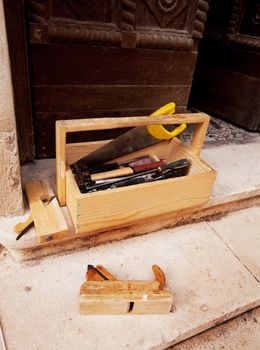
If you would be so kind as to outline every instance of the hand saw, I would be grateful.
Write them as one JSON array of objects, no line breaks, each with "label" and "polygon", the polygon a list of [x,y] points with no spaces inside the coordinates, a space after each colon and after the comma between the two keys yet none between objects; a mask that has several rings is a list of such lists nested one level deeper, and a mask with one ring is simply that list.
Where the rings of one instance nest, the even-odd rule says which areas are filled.
[{"label": "hand saw", "polygon": [[[169,131],[161,125],[138,126],[123,134],[91,153],[72,164],[71,163],[71,168],[75,170],[77,169],[82,170],[87,169],[88,167],[103,163],[131,153],[162,141],[170,139],[178,135],[186,128],[186,124],[181,124],[172,131]],[[171,102],[152,113],[150,116],[169,115],[173,114],[175,110],[175,103]]]}]

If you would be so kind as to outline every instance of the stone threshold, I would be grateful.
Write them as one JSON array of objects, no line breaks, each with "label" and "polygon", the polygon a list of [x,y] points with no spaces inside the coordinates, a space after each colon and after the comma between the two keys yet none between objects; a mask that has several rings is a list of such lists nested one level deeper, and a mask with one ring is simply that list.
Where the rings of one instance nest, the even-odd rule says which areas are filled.
[{"label": "stone threshold", "polygon": [[[176,219],[175,215],[168,214],[162,217],[158,221],[155,217],[144,224],[136,225],[135,229],[125,227],[121,229],[111,230],[91,237],[73,236],[69,239],[57,243],[53,242],[41,244],[38,243],[35,230],[32,227],[27,234],[19,241],[14,240],[16,236],[12,229],[17,222],[25,220],[28,215],[28,210],[24,215],[20,216],[4,218],[0,220],[0,243],[12,252],[15,258],[22,259],[32,259],[36,257],[58,253],[101,244],[109,240],[118,240],[132,236],[157,231],[164,228],[168,228],[183,224],[205,220],[214,220],[216,216],[255,205],[259,205],[260,201],[260,142],[255,142],[244,144],[232,144],[204,149],[202,153],[202,159],[209,163],[213,168],[217,170],[217,177],[210,200],[203,208],[194,210],[193,212],[182,210]],[[27,165],[22,167],[22,174],[23,182],[33,179],[48,178],[54,190],[56,189],[55,182],[55,159],[48,159],[46,160],[38,160],[32,165]],[[72,227],[66,208],[63,208],[64,214]]]},{"label": "stone threshold", "polygon": [[[0,223],[0,239],[7,249],[0,253],[1,274],[0,278],[1,292],[1,318],[7,344],[10,349],[23,348],[36,348],[83,349],[87,348],[106,349],[114,348],[125,349],[164,349],[187,339],[260,305],[259,215],[260,163],[260,143],[252,143],[241,145],[225,145],[204,150],[202,157],[219,172],[209,205],[229,205],[233,201],[232,213],[222,217],[211,216],[209,221],[160,230],[150,234],[86,249],[83,243],[70,247],[74,254],[62,254],[69,251],[59,245],[53,250],[36,249],[30,252],[24,241],[24,246],[17,248],[13,242],[15,237],[12,227],[22,216],[2,219]],[[170,315],[114,316],[99,316],[83,317],[79,315],[77,302],[79,287],[84,280],[87,264],[102,264],[120,279],[152,279],[151,265],[157,263],[166,272],[167,284],[174,293],[174,306]],[[54,186],[55,160],[44,160],[22,168],[24,182],[30,178],[48,177]],[[15,261],[12,257],[22,259],[35,258],[54,253],[61,255],[20,262]],[[33,228],[24,238],[29,242],[35,235]],[[254,207],[241,210],[241,204]],[[24,323],[30,331],[24,334]],[[39,326],[42,331],[39,338]]]}]

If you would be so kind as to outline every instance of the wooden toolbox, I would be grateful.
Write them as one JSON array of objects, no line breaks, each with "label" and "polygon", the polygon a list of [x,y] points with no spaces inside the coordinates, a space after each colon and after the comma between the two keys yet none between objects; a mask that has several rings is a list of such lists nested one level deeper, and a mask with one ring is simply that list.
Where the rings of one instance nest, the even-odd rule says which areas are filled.
[{"label": "wooden toolbox", "polygon": [[[56,158],[57,192],[60,205],[65,206],[66,204],[77,233],[93,233],[123,226],[135,222],[145,222],[147,218],[159,216],[168,213],[178,211],[182,209],[202,206],[208,201],[216,175],[216,173],[210,166],[200,159],[200,154],[210,119],[205,113],[196,113],[192,114],[182,114],[170,116],[148,117],[108,118],[56,121]],[[101,141],[74,143],[66,143],[66,133],[111,129],[160,124],[166,125],[183,123],[195,124],[193,139],[191,145],[185,145],[177,138],[162,142],[117,159],[122,160],[148,154],[155,155],[169,162],[182,158],[187,158],[191,164],[190,173],[186,176],[102,191],[91,193],[82,194],[79,190],[69,165],[109,141]]]}]

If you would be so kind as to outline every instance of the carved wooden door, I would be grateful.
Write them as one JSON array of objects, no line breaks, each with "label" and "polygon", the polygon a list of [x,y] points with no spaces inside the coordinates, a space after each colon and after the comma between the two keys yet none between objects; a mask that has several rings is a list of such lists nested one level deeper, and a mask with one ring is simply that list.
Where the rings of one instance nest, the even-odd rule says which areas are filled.
[{"label": "carved wooden door", "polygon": [[198,63],[191,96],[191,104],[197,108],[214,115],[233,122],[250,130],[256,131],[260,131],[260,0],[212,0],[205,36],[201,43]]},{"label": "carved wooden door", "polygon": [[54,146],[55,142],[54,131],[55,121],[59,119],[112,116],[140,115],[149,113],[158,107],[172,100],[176,102],[178,111],[182,111],[186,108],[196,60],[198,40],[202,35],[208,7],[208,0],[65,0],[25,0],[25,8],[30,41],[29,58],[31,65],[31,78],[36,156],[40,158],[54,156],[55,152]]}]

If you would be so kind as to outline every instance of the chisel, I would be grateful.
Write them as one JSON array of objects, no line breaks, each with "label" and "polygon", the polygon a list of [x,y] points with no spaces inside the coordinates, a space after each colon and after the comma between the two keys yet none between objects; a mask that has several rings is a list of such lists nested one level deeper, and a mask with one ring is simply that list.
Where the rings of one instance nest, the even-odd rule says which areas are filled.
[{"label": "chisel", "polygon": [[110,163],[100,164],[96,166],[88,168],[86,173],[93,174],[94,174],[108,171],[117,169],[121,166],[126,166],[141,165],[148,164],[154,161],[158,161],[160,159],[156,156],[145,155],[143,156],[138,157],[131,159],[122,161]]},{"label": "chisel", "polygon": [[188,166],[184,168],[180,168],[172,169],[158,176],[153,176],[153,174],[149,174],[129,179],[123,180],[111,185],[109,188],[113,189],[114,188],[118,188],[146,182],[158,181],[159,180],[168,179],[174,177],[178,177],[187,175],[188,170]]},{"label": "chisel", "polygon": [[[187,159],[181,159],[176,161],[169,164],[163,165],[155,169],[146,171],[146,172],[134,174],[124,178],[114,178],[114,181],[103,182],[103,183],[86,186],[84,192],[93,192],[110,188],[122,187],[121,184],[124,186],[150,181],[165,179],[176,176],[182,176],[187,174],[189,169],[190,164]],[[135,180],[132,179],[137,179]]]},{"label": "chisel", "polygon": [[123,167],[113,170],[105,172],[90,175],[91,180],[94,181],[105,179],[113,178],[131,175],[137,173],[141,173],[150,170],[158,168],[166,164],[167,163],[163,160],[159,161],[146,164]]}]

